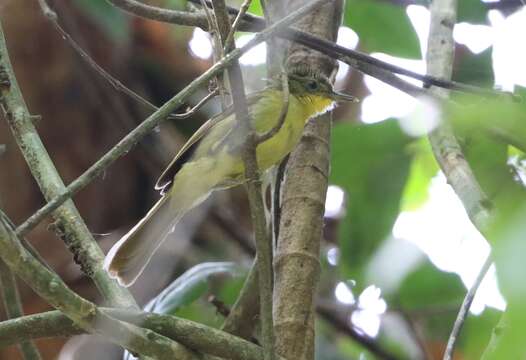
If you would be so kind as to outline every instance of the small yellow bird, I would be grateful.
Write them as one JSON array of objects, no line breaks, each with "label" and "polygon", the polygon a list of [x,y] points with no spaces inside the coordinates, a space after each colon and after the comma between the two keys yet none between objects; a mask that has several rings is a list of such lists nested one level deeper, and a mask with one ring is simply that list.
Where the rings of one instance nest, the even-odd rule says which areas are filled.
[{"label": "small yellow bird", "polygon": [[[112,278],[116,278],[122,286],[130,286],[142,272],[156,250],[185,213],[205,200],[212,191],[238,185],[244,183],[244,165],[241,152],[246,135],[236,121],[232,106],[222,113],[204,123],[182,148],[160,177],[155,188],[161,191],[162,197],[152,208],[140,222],[136,225],[111,248],[105,259],[104,266]],[[305,124],[312,117],[330,110],[336,101],[356,101],[356,97],[335,92],[329,80],[321,75],[307,73],[292,73],[288,75],[289,97],[288,112],[280,129],[271,137],[257,146],[256,153],[258,167],[262,172],[277,164],[292,151],[299,141]],[[274,128],[278,123],[284,100],[281,82],[278,81],[263,90],[247,97],[247,101],[252,125],[258,134],[263,134]]]}]

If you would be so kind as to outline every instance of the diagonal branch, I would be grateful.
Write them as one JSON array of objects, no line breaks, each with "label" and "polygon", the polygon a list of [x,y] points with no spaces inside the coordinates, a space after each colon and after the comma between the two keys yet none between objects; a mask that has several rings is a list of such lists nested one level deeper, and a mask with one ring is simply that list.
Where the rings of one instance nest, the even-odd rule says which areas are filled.
[{"label": "diagonal branch", "polygon": [[[287,28],[280,32],[277,36],[297,42],[346,63],[359,71],[372,67],[403,75],[422,81],[425,86],[434,86],[478,94],[484,96],[510,96],[509,93],[499,91],[456,82],[432,75],[423,75],[412,71],[383,61],[355,50],[345,48],[332,42],[293,28]],[[205,14],[200,14],[170,10],[154,7],[155,11],[148,11],[143,7],[134,6],[130,4],[137,4],[136,0],[106,0],[111,2],[130,3],[125,9],[133,15],[145,18],[169,23],[199,27],[206,31],[208,28]],[[249,14],[244,14],[240,26],[240,31],[262,31],[265,27],[265,19]],[[227,7],[228,12],[235,17],[240,11],[232,7]],[[200,5],[201,0],[188,0],[191,2]],[[385,81],[382,77],[376,77],[380,80]],[[210,5],[211,0],[205,0]],[[376,75],[381,76],[381,72]]]},{"label": "diagonal branch", "polygon": [[22,279],[40,296],[54,307],[62,312],[78,326],[87,332],[103,336],[110,341],[136,353],[159,358],[181,358],[183,348],[173,341],[150,330],[141,329],[136,326],[114,319],[103,312],[94,304],[81,297],[67,287],[60,277],[45,267],[32,256],[21,244],[13,229],[9,227],[3,216],[0,220],[0,257],[9,267],[12,271]]},{"label": "diagonal branch", "polygon": [[[48,5],[47,0],[38,0],[43,14],[51,23],[54,28],[69,45],[89,67],[90,67],[105,80],[116,90],[126,95],[130,98],[141,104],[153,112],[159,109],[159,108],[126,86],[119,80],[105,70],[84,50],[58,22],[58,14]],[[168,116],[168,119],[176,120],[188,118],[190,116],[205,103],[202,101],[193,108],[192,111],[186,112],[182,114],[172,114]],[[209,99],[208,95],[205,99]]]},{"label": "diagonal branch", "polygon": [[[0,23],[0,73],[2,77],[2,84],[0,88],[0,104],[5,115],[7,121],[33,175],[46,199],[50,200],[64,191],[65,187],[34,126],[32,118],[26,105],[12,69],[2,28]],[[108,277],[102,266],[104,256],[81,217],[72,201],[69,201],[52,214],[56,221],[55,228],[74,256],[76,261],[81,265],[83,272],[92,278],[105,299],[116,305],[131,306],[137,306],[127,290],[122,288]]]}]

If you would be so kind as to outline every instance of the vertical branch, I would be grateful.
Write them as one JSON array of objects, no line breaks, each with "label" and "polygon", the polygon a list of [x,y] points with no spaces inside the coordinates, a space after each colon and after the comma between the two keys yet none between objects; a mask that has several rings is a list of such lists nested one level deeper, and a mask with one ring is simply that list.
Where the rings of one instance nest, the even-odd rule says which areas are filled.
[{"label": "vertical branch", "polygon": [[[0,104],[14,136],[33,175],[45,197],[48,201],[64,192],[65,186],[46,150],[34,126],[33,121],[16,80],[8,56],[7,48],[2,28],[0,24],[0,74],[2,78],[0,89]],[[76,262],[80,265],[84,273],[92,278],[105,299],[116,305],[129,306],[137,306],[129,292],[110,279],[102,267],[104,256],[81,217],[72,201],[68,201],[54,212],[53,216],[56,221],[54,228],[73,254]]]},{"label": "vertical branch", "polygon": [[[483,235],[487,230],[488,223],[490,219],[489,201],[483,192],[462,152],[461,148],[447,119],[442,119],[442,123],[428,136],[436,159],[451,185],[461,200],[473,224]],[[454,58],[455,43],[453,37],[453,29],[456,22],[457,12],[457,0],[434,0],[430,5],[431,20],[426,61],[428,75],[448,80],[451,79],[452,69]],[[456,342],[468,313],[473,299],[479,286],[490,267],[492,262],[489,256],[480,271],[475,282],[469,290],[463,302],[451,332],[444,355],[444,360],[452,359]],[[448,90],[434,87],[429,89],[430,93],[446,99],[449,95]]]},{"label": "vertical branch", "polygon": [[[290,157],[287,168],[287,179],[282,186],[283,196],[277,248],[274,262],[275,278],[274,311],[276,342],[276,350],[282,356],[289,359],[308,360],[314,359],[314,305],[320,268],[319,253],[322,230],[325,199],[328,184],[329,158],[329,145],[331,122],[330,113],[310,121],[307,125],[300,143]],[[320,37],[334,41],[340,24],[342,1],[332,4],[328,4],[310,14],[297,25],[299,29],[313,33]],[[310,70],[330,77],[335,71],[335,61],[319,53],[308,49],[300,45],[292,44],[287,57],[287,67],[289,72],[306,67]],[[291,7],[301,4],[300,0],[288,2]]]},{"label": "vertical branch", "polygon": [[[8,319],[18,318],[23,316],[23,310],[14,274],[10,270],[8,266],[4,262],[0,260],[0,283],[5,311]],[[38,349],[32,341],[28,340],[20,343],[19,346],[25,360],[37,360],[41,359]]]},{"label": "vertical branch", "polygon": [[256,323],[256,317],[258,316],[260,303],[259,301],[258,278],[258,272],[257,257],[253,264],[237,299],[224,323],[223,322],[222,330],[245,339],[250,340],[252,336]]},{"label": "vertical branch", "polygon": [[[257,139],[252,125],[245,94],[241,69],[237,59],[228,70],[228,74],[236,117],[240,127],[247,136],[242,152],[242,158],[244,165],[251,216],[255,234],[257,255],[258,256],[257,267],[259,283],[260,303],[260,314],[262,333],[262,340],[265,360],[271,360],[275,359],[272,314],[272,253],[271,242],[268,236],[265,218],[260,176],[256,156]],[[227,40],[230,30],[230,24],[224,0],[213,0],[214,9],[220,34],[223,41]],[[226,48],[225,52],[229,52],[232,48]]]},{"label": "vertical branch", "polygon": [[[23,308],[18,289],[16,279],[14,275],[6,264],[0,259],[0,286],[1,294],[7,319],[21,318],[24,314]],[[27,340],[19,342],[19,348],[22,354],[24,360],[40,360],[41,357],[37,347],[31,340]],[[6,147],[0,144],[0,156],[2,155]],[[0,218],[4,218],[4,214],[0,213]]]},{"label": "vertical branch", "polygon": [[[447,119],[443,119],[442,123],[428,136],[434,155],[452,187],[462,201],[471,220],[478,230],[484,233],[490,217],[488,199],[480,187],[470,167],[463,154],[457,139]],[[428,75],[447,79],[451,78],[455,47],[452,33],[456,20],[456,14],[457,0],[434,0],[431,5],[431,21],[426,62]],[[449,90],[434,87],[429,89],[431,93],[442,98],[448,98]]]}]

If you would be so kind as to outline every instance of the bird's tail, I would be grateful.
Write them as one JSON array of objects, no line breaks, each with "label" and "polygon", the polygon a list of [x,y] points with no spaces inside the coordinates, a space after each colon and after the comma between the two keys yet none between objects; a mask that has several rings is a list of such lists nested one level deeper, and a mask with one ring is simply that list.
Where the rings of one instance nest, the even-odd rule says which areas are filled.
[{"label": "bird's tail", "polygon": [[165,194],[150,210],[142,220],[136,225],[111,248],[106,257],[104,263],[105,270],[123,286],[128,286],[132,285],[144,269],[152,257],[154,253],[175,226],[185,212],[185,209],[178,209],[174,201],[170,201],[170,194]]}]

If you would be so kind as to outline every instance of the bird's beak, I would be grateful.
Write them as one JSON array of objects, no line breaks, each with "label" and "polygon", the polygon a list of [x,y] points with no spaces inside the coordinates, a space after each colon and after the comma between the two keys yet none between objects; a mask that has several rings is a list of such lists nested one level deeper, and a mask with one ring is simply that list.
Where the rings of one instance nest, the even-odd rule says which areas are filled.
[{"label": "bird's beak", "polygon": [[333,91],[330,96],[332,100],[339,102],[359,102],[359,99],[353,96],[348,94],[342,93],[335,91]]}]

